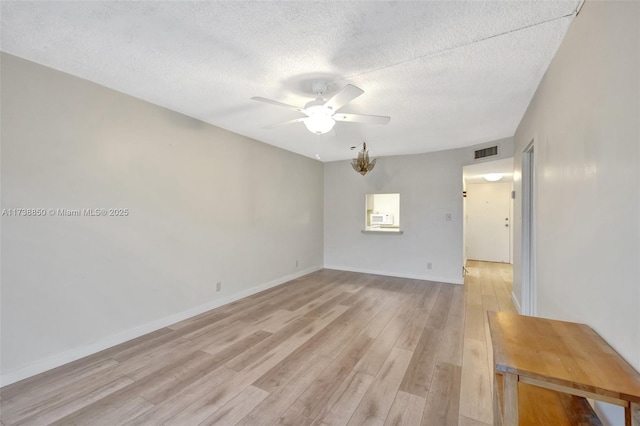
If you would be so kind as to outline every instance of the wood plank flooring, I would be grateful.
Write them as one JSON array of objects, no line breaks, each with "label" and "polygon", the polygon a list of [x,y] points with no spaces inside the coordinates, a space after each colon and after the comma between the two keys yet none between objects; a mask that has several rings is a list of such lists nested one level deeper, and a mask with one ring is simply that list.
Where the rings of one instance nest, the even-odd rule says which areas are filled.
[{"label": "wood plank flooring", "polygon": [[485,310],[513,310],[510,297],[511,265],[469,262],[465,286],[327,270],[319,271],[58,368],[0,389],[0,420],[2,425],[249,425],[479,425],[491,423],[490,345]]},{"label": "wood plank flooring", "polygon": [[492,360],[493,356],[487,315],[486,311],[515,311],[511,298],[512,276],[512,265],[486,262],[468,261],[467,266],[468,273],[465,278],[465,298],[464,339],[461,371],[459,421],[459,426],[481,426],[493,424],[492,396],[493,376]]}]

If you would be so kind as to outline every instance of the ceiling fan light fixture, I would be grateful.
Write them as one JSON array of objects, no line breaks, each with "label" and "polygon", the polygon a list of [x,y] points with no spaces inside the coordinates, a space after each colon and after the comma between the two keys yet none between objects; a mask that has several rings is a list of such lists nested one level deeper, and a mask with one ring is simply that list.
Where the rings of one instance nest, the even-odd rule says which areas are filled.
[{"label": "ceiling fan light fixture", "polygon": [[335,124],[335,120],[328,116],[320,114],[312,115],[304,119],[304,123],[307,129],[311,132],[317,134],[323,134],[329,132],[333,128]]},{"label": "ceiling fan light fixture", "polygon": [[273,128],[282,125],[303,122],[308,130],[313,133],[319,135],[331,131],[337,121],[357,123],[374,124],[387,124],[391,117],[383,116],[343,113],[337,114],[340,109],[353,100],[364,93],[363,90],[352,85],[348,84],[326,101],[322,97],[327,89],[327,83],[322,81],[317,81],[313,83],[313,90],[317,98],[309,102],[303,107],[299,107],[261,97],[253,97],[252,100],[259,101],[302,113],[307,116],[287,121],[283,123],[265,127],[266,128]]}]

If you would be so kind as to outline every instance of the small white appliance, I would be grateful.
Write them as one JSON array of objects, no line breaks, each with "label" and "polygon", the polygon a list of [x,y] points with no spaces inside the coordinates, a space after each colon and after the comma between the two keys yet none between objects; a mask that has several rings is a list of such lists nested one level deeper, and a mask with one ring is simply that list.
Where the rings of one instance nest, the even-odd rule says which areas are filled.
[{"label": "small white appliance", "polygon": [[393,219],[393,215],[387,214],[370,214],[370,223],[372,226],[377,225],[393,225],[394,221]]}]

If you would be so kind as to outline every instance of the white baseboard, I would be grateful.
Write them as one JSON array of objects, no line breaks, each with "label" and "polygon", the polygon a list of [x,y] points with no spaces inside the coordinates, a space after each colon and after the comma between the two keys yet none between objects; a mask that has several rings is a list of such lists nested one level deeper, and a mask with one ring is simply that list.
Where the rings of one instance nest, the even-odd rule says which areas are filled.
[{"label": "white baseboard", "polygon": [[325,265],[324,268],[329,269],[353,272],[396,277],[414,279],[430,281],[447,283],[461,285],[465,283],[463,278],[438,277],[425,274],[409,274],[392,272],[349,267],[334,265]]},{"label": "white baseboard", "polygon": [[15,370],[0,375],[0,386],[5,386],[52,369],[133,339],[192,317],[251,295],[268,289],[316,271],[322,269],[322,266],[315,266],[256,286],[223,298],[210,301],[202,305],[141,325],[101,339],[94,343],[56,354]]},{"label": "white baseboard", "polygon": [[515,295],[512,291],[511,294],[511,298],[513,303],[516,308],[518,313],[521,314],[522,314],[522,312],[520,304]]}]

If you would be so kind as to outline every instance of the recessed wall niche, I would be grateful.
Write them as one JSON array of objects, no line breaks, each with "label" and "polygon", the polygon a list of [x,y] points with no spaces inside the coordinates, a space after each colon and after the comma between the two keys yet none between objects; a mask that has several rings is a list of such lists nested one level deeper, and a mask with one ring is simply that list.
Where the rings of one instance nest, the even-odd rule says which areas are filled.
[{"label": "recessed wall niche", "polygon": [[367,194],[365,206],[365,231],[392,232],[400,232],[400,193],[389,193],[387,194]]}]

